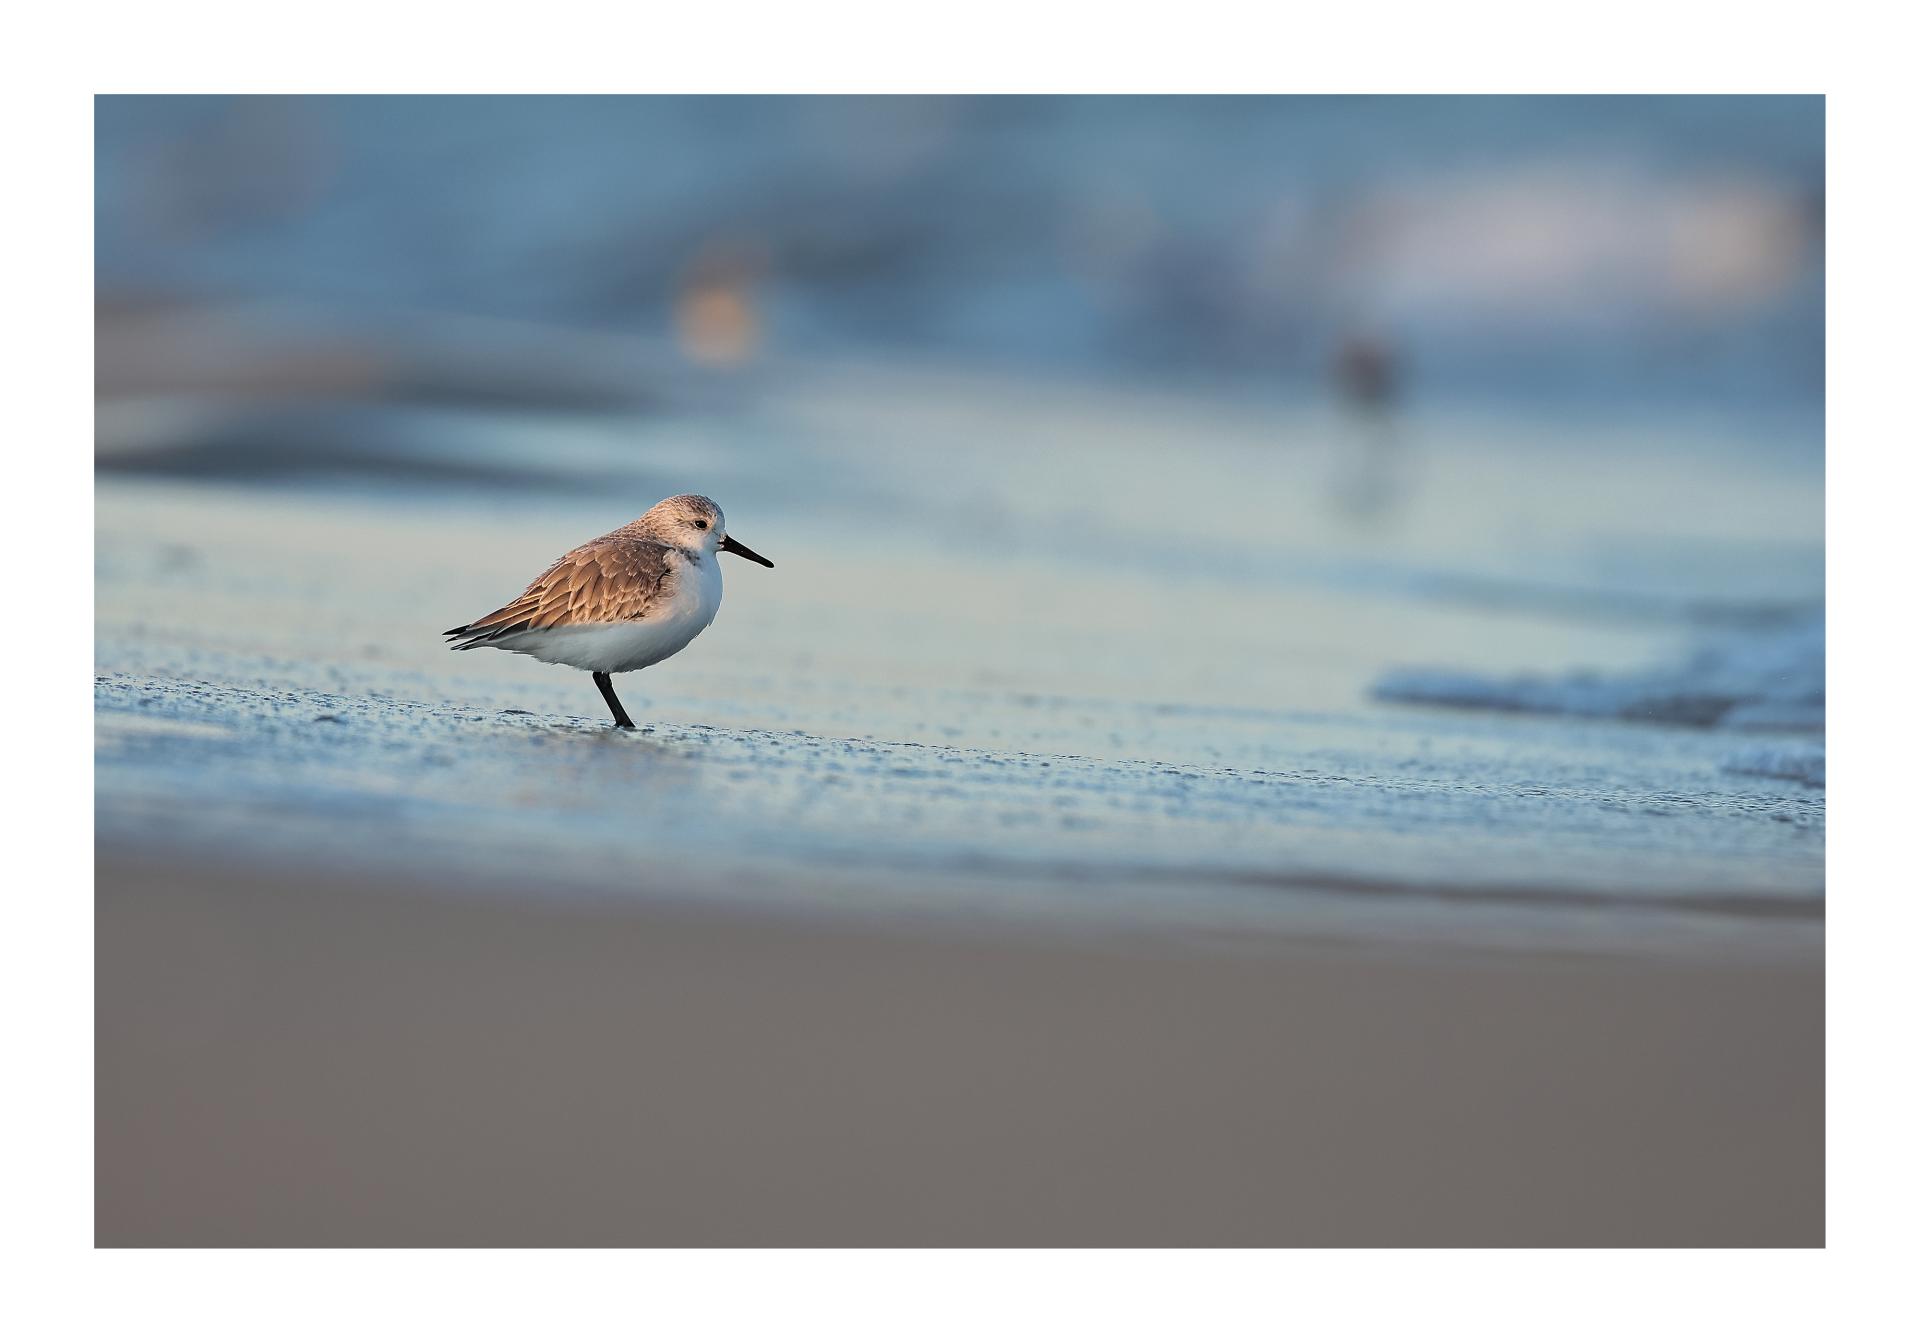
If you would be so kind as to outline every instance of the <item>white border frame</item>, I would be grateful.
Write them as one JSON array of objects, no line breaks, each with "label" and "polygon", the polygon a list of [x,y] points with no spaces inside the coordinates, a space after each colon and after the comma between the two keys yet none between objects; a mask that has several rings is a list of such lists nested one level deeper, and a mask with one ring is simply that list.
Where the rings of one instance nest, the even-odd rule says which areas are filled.
[{"label": "white border frame", "polygon": [[9,92],[10,219],[25,296],[7,323],[19,384],[8,558],[20,572],[89,542],[91,529],[90,406],[91,290],[91,93],[95,91],[1418,92],[1829,92],[1829,344],[1833,794],[1840,802],[1831,832],[1831,1244],[1827,1252],[481,1252],[96,1252],[91,1245],[91,789],[81,650],[90,648],[90,608],[52,602],[16,661],[12,918],[7,1017],[14,1070],[9,1221],[21,1337],[526,1337],[647,1332],[664,1337],[1114,1337],[1489,1338],[1844,1337],[1912,1314],[1897,1294],[1914,1255],[1912,879],[1891,842],[1902,830],[1911,717],[1912,440],[1913,108],[1895,29],[1864,5],[1790,11],[1729,4],[1620,4],[1570,12],[1532,4],[1374,5],[1363,11],[1193,4],[1122,19],[1111,5],[972,5],[939,12],[882,4],[713,5],[688,13],[565,3],[518,9],[339,4],[306,12],[243,4],[106,5],[15,15],[13,49],[26,81]]}]

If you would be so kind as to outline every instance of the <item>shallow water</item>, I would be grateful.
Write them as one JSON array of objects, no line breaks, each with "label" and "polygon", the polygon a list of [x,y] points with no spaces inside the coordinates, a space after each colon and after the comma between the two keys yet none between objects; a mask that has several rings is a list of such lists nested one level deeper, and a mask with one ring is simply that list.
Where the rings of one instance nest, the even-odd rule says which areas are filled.
[{"label": "shallow water", "polygon": [[[339,866],[523,896],[703,901],[731,907],[1217,936],[1336,936],[1479,945],[1768,954],[1819,947],[1824,882],[1819,445],[1718,438],[1690,426],[1567,427],[1463,412],[1389,425],[1293,407],[897,370],[819,368],[770,378],[727,409],[464,416],[425,407],[322,405],[275,418],[180,402],[125,414],[96,495],[97,825],[103,847]],[[737,533],[779,567],[730,566],[720,620],[684,654],[619,686],[644,732],[612,733],[587,676],[491,651],[451,654],[435,633],[501,603],[553,556],[680,488],[715,494]],[[1751,668],[1795,713],[1667,714],[1592,687],[1658,688],[1657,704],[1720,702],[1730,667]]]}]

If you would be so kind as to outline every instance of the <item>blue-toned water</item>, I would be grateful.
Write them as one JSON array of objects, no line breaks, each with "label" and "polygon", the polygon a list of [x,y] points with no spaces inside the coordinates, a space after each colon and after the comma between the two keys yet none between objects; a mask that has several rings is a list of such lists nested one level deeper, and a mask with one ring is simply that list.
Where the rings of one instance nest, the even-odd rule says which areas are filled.
[{"label": "blue-toned water", "polygon": [[[1278,409],[1228,415],[1177,398],[872,373],[791,383],[742,416],[611,427],[604,416],[497,425],[507,459],[547,462],[548,485],[355,481],[295,472],[246,482],[117,471],[100,477],[96,565],[99,834],[104,845],[374,869],[457,886],[947,918],[1018,919],[1229,934],[1365,936],[1593,948],[1770,950],[1819,942],[1825,769],[1804,664],[1817,663],[1822,576],[1818,479],[1795,460],[1598,437],[1556,449],[1537,423],[1435,425],[1396,448],[1397,500],[1385,516],[1344,512],[1342,422]],[[558,552],[680,487],[720,496],[734,531],[779,565],[733,569],[717,625],[670,663],[622,679],[641,736],[610,734],[587,676],[494,652],[449,653],[436,632],[504,600]],[[1780,683],[1800,717],[1724,708],[1726,669],[1709,651],[1730,640],[1750,657],[1771,646],[1801,678]],[[1720,705],[1686,715],[1591,688],[1653,684],[1646,703]],[[603,499],[612,454],[630,454],[631,488]],[[1455,683],[1480,695],[1414,693]]]}]

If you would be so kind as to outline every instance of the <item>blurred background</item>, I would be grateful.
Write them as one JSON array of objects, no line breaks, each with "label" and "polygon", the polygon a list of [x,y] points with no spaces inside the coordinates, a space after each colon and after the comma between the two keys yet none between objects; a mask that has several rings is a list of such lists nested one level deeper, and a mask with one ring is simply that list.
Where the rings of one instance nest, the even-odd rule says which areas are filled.
[{"label": "blurred background", "polygon": [[[101,906],[101,1207],[106,1240],[877,1241],[1674,1243],[1818,1239],[1824,842],[1823,103],[1819,98],[101,98],[96,103],[96,820]],[[619,685],[642,731],[615,734],[585,673],[442,644],[437,633],[504,604],[554,557],[680,491],[708,493],[775,570],[729,564],[719,620],[686,652]],[[852,926],[1172,957],[1122,966],[832,942]],[[1519,956],[1490,978],[1303,967],[1335,946],[1370,957]],[[725,917],[697,935],[656,923],[566,923],[579,915]]]},{"label": "blurred background", "polygon": [[[157,302],[277,309],[289,324],[332,319],[371,339],[405,316],[438,324],[535,323],[663,341],[700,368],[874,356],[1041,375],[1113,378],[1295,398],[1361,392],[1369,359],[1428,399],[1484,398],[1589,417],[1625,410],[1817,416],[1821,392],[1823,115],[1817,99],[1668,98],[880,99],[105,99],[98,105],[98,282],[107,315]],[[660,395],[676,369],[606,368],[598,400]]]},{"label": "blurred background", "polygon": [[[101,98],[97,116],[97,636],[105,707],[102,835],[222,852],[262,845],[364,863],[366,837],[334,823],[378,803],[403,852],[471,866],[475,827],[573,851],[563,870],[596,890],[644,841],[774,856],[839,881],[870,867],[896,904],[899,873],[1229,877],[1197,902],[1275,908],[1270,892],[1353,882],[1420,896],[1444,856],[1453,886],[1562,890],[1569,845],[1603,891],[1805,898],[1820,888],[1824,722],[1821,102],[1803,98],[1311,98]],[[430,635],[504,602],[555,555],[681,490],[712,494],[778,570],[731,573],[726,614],[690,654],[626,680],[651,719],[743,733],[730,787],[696,753],[685,788],[590,757],[503,805],[484,731],[431,738],[410,704],[598,719],[586,676],[490,652],[450,655]],[[193,685],[318,694],[277,760],[243,747],[255,734]],[[661,790],[643,837],[607,802],[581,807],[571,787]],[[1070,788],[1021,792],[1019,760],[1054,753],[1093,773]],[[1505,790],[1540,782],[1617,788],[1614,813]],[[1654,825],[1642,794],[1730,796]],[[1329,777],[1372,782],[1276,803],[1263,790]],[[840,757],[875,739],[910,758]],[[974,769],[951,751],[1022,752]]]}]

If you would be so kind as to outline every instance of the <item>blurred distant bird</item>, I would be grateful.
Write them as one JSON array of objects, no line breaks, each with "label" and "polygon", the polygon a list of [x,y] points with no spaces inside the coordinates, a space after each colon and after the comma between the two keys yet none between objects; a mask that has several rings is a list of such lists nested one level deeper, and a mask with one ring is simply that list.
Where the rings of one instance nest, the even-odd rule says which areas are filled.
[{"label": "blurred distant bird", "polygon": [[458,650],[487,647],[528,654],[540,660],[590,671],[619,728],[635,727],[612,688],[611,674],[649,667],[681,651],[714,620],[723,595],[717,553],[730,552],[772,569],[772,563],[728,535],[724,514],[714,501],[702,495],[677,495],[659,502],[638,519],[569,552],[534,580],[517,600],[473,622],[444,632]]},{"label": "blurred distant bird", "polygon": [[1334,380],[1349,403],[1364,411],[1383,411],[1394,399],[1398,378],[1392,350],[1383,342],[1364,336],[1356,336],[1343,342],[1337,352],[1333,368]]}]

